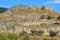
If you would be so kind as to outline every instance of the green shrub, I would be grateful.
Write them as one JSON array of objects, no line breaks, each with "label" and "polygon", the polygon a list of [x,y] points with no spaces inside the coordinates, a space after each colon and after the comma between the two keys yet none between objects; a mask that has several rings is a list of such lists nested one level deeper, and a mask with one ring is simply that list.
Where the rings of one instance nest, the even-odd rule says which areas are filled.
[{"label": "green shrub", "polygon": [[35,35],[36,34],[36,30],[31,30],[32,35]]},{"label": "green shrub", "polygon": [[52,29],[49,33],[49,34],[51,37],[55,37],[58,33],[58,31],[52,31]]},{"label": "green shrub", "polygon": [[32,35],[41,35],[45,32],[43,30],[31,30]]},{"label": "green shrub", "polygon": [[53,17],[49,16],[48,15],[47,19],[51,19]]},{"label": "green shrub", "polygon": [[45,17],[46,16],[42,15],[41,14],[40,19],[44,19]]},{"label": "green shrub", "polygon": [[44,34],[44,31],[43,30],[39,30],[38,29],[37,34],[40,35]]}]

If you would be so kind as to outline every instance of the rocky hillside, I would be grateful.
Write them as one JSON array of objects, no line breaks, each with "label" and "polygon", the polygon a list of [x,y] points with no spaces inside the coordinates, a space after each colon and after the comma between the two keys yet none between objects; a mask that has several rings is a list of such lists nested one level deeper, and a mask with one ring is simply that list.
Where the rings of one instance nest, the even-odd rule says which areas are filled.
[{"label": "rocky hillside", "polygon": [[0,30],[3,30],[3,32],[9,32],[10,31],[11,32],[14,27],[14,30],[17,30],[14,32],[18,31],[17,32],[23,31],[21,30],[30,31],[32,29],[38,30],[39,29],[53,29],[60,30],[58,29],[60,25],[59,21],[60,22],[59,18],[60,20],[60,14],[49,8],[44,6],[35,6],[21,5],[17,5],[15,6],[14,6],[8,10],[1,14],[0,15]]}]

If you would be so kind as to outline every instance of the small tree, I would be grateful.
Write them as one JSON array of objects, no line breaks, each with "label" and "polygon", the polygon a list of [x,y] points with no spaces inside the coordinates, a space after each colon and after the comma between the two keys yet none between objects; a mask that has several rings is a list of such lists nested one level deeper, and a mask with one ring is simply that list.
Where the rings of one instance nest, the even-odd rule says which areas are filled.
[{"label": "small tree", "polygon": [[58,31],[52,31],[52,29],[49,33],[49,34],[51,37],[55,37],[58,33]]}]

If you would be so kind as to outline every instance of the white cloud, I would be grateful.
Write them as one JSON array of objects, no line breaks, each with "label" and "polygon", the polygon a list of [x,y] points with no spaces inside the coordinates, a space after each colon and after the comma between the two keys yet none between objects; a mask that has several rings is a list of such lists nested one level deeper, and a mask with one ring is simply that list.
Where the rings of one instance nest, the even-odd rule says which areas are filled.
[{"label": "white cloud", "polygon": [[44,3],[47,4],[60,4],[60,0],[55,0],[53,1]]}]

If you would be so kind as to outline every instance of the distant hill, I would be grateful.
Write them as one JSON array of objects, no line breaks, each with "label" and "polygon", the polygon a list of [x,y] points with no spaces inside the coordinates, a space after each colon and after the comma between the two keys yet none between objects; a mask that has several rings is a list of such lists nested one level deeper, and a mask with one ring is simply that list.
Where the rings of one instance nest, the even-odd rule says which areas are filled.
[{"label": "distant hill", "polygon": [[6,11],[7,10],[9,9],[1,7],[0,8],[0,13],[2,13]]},{"label": "distant hill", "polygon": [[[9,29],[9,31],[12,30],[13,27],[15,27],[16,30],[15,32],[17,31],[17,34],[19,31],[24,29],[25,31],[30,31],[30,29],[34,29],[37,30],[37,29],[40,29],[43,28],[43,29],[47,29],[48,28],[48,29],[51,29],[52,27],[55,28],[55,27],[58,27],[59,28],[60,27],[60,24],[59,23],[60,23],[60,21],[59,20],[56,20],[57,18],[58,17],[58,19],[60,19],[60,14],[58,12],[56,12],[50,8],[48,7],[45,7],[45,6],[27,6],[27,5],[17,5],[12,7],[13,7],[1,14],[0,14],[0,26],[2,26],[3,28],[0,27],[0,30],[3,30],[3,28],[5,29],[4,31],[6,32]],[[2,11],[2,10],[1,10]],[[59,17],[58,16],[59,16]],[[29,30],[28,30],[29,29]]]}]

